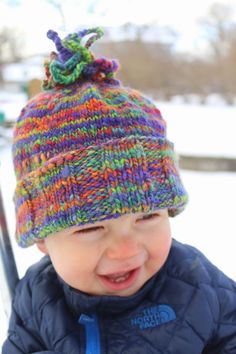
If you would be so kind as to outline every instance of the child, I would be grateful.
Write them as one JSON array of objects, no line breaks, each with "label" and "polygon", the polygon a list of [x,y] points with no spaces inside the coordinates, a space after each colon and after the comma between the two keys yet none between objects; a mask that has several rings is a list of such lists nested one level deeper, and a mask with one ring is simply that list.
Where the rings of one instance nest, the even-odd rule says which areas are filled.
[{"label": "child", "polygon": [[171,237],[169,216],[175,216],[183,210],[187,201],[187,196],[179,175],[172,143],[166,139],[166,125],[159,111],[152,102],[133,89],[123,87],[114,77],[118,67],[116,60],[95,59],[88,48],[103,33],[99,28],[69,35],[62,41],[54,31],[48,31],[48,37],[54,41],[58,53],[52,53],[49,62],[45,64],[46,79],[43,84],[45,91],[32,99],[23,110],[15,126],[13,152],[17,183],[15,197],[17,228],[17,240],[20,246],[26,247],[35,243],[46,256],[30,268],[17,287],[12,309],[8,338],[3,346],[3,354],[37,353],[58,354],[155,354],[159,353],[172,354],[236,354],[236,284],[215,267],[195,248],[179,243]]}]

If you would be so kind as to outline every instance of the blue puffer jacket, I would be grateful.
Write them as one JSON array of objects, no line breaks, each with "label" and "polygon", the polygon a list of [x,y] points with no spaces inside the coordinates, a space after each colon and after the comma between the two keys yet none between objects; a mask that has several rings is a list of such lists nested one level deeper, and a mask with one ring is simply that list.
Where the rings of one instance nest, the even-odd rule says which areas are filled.
[{"label": "blue puffer jacket", "polygon": [[17,288],[9,330],[9,335],[3,347],[3,354],[38,353],[51,354],[185,354],[236,354],[236,284],[215,267],[197,250],[173,240],[172,247],[167,261],[160,271],[136,294],[128,297],[104,296],[90,296],[72,289],[58,278],[48,257],[44,257],[40,262],[30,268],[24,278],[20,282]]}]

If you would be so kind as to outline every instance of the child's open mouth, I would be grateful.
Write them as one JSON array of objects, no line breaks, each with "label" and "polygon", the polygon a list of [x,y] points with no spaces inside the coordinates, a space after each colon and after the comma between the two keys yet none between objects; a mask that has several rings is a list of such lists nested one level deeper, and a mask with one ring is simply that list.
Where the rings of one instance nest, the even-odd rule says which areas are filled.
[{"label": "child's open mouth", "polygon": [[140,268],[138,268],[125,272],[119,273],[115,273],[108,275],[99,275],[99,277],[103,284],[104,285],[111,290],[123,290],[129,288],[135,282],[139,272]]}]

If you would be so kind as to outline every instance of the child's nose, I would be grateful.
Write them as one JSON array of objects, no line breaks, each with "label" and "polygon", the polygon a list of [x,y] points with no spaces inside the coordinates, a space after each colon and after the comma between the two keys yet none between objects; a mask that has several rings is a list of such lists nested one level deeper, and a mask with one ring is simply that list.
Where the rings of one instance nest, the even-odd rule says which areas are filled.
[{"label": "child's nose", "polygon": [[137,256],[141,251],[141,247],[137,240],[133,237],[127,237],[129,236],[125,237],[120,237],[114,241],[113,242],[108,248],[106,254],[109,259],[123,260],[126,259]]}]

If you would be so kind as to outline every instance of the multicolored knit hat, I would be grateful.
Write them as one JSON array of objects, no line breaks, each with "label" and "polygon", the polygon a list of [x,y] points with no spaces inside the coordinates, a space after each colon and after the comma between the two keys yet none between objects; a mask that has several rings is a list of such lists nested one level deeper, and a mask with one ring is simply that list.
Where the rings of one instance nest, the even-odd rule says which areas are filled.
[{"label": "multicolored knit hat", "polygon": [[[43,85],[45,91],[30,100],[22,112],[15,125],[13,146],[14,164],[17,180],[15,196],[17,230],[16,233],[18,244],[24,248],[53,233],[76,224],[80,225],[118,217],[126,213],[147,212],[168,207],[169,215],[174,216],[183,210],[188,198],[180,179],[172,144],[166,139],[166,125],[155,105],[137,91],[123,86],[114,78],[118,67],[117,61],[103,58],[95,59],[89,49],[90,45],[102,35],[102,30],[97,28],[72,34],[61,40],[56,32],[48,31],[48,37],[54,41],[58,53],[53,52],[49,61],[45,63],[46,79]],[[89,39],[85,45],[81,43],[86,35]]]}]

